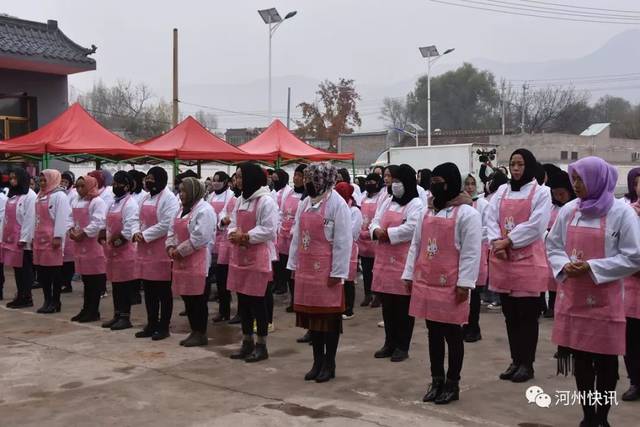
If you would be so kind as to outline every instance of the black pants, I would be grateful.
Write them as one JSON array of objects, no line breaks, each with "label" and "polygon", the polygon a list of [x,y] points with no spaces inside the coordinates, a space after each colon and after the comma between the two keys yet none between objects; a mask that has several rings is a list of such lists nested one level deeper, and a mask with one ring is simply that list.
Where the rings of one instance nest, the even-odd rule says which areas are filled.
[{"label": "black pants", "polygon": [[523,365],[532,368],[535,358],[538,339],[539,327],[538,321],[540,313],[540,299],[538,296],[534,297],[513,297],[507,294],[500,294],[503,314],[504,314],[512,362],[518,365]]},{"label": "black pants", "polygon": [[605,402],[605,395],[610,396],[615,392],[618,376],[618,355],[607,355],[578,351],[573,351],[574,362],[575,364],[574,373],[578,391],[583,392],[586,396],[590,392],[598,391],[603,398],[598,402],[590,402],[596,405],[589,405],[589,401],[583,403],[582,408],[587,425],[600,425],[607,420],[608,413],[611,407],[610,402]]},{"label": "black pants", "polygon": [[554,311],[555,307],[556,292],[554,291],[548,291],[548,309],[552,311]]},{"label": "black pants", "polygon": [[446,341],[448,353],[448,370],[446,376],[447,379],[453,381],[459,381],[464,357],[464,344],[463,340],[462,327],[459,325],[450,324],[426,320],[426,325],[428,329],[428,338],[429,354],[431,366],[431,372],[432,378],[445,378],[445,372],[444,364],[445,356],[445,341]]},{"label": "black pants", "polygon": [[147,312],[147,319],[148,327],[153,330],[168,331],[172,314],[173,306],[173,301],[170,281],[155,281],[143,280],[144,293],[145,297],[145,304]]},{"label": "black pants", "polygon": [[322,364],[326,364],[330,368],[335,368],[336,364],[336,357],[340,334],[340,321],[335,322],[336,328],[326,332],[316,331],[310,331],[313,353],[314,365],[322,366]]},{"label": "black pants", "polygon": [[399,349],[403,351],[408,351],[410,346],[415,319],[409,315],[410,296],[380,293],[385,332],[385,346],[394,349]]},{"label": "black pants", "polygon": [[[264,297],[252,296],[240,293],[238,293],[238,308],[242,324],[242,332],[244,336],[253,335],[253,322],[256,321],[257,331],[257,335],[263,337],[268,335],[268,320],[267,305]],[[267,290],[267,295],[271,294],[269,287]]]},{"label": "black pants", "polygon": [[191,330],[195,332],[199,332],[205,334],[207,329],[208,311],[208,307],[207,305],[208,299],[205,293],[201,295],[196,295],[182,296],[185,306]]},{"label": "black pants", "polygon": [[14,272],[18,297],[22,297],[31,299],[32,295],[31,291],[34,279],[33,274],[33,252],[25,250],[23,253],[23,265],[19,268],[14,267]]},{"label": "black pants", "polygon": [[464,333],[481,333],[479,322],[481,301],[481,295],[483,291],[483,287],[481,288],[476,287],[471,291],[470,300],[470,311],[469,313],[468,324],[463,327]]},{"label": "black pants", "polygon": [[273,321],[274,300],[273,295],[273,283],[270,282],[267,286],[266,293],[264,299],[264,303],[266,308],[267,314],[267,320],[269,324],[274,322]]},{"label": "black pants", "polygon": [[291,271],[286,268],[288,261],[288,255],[280,253],[278,261],[274,263],[274,290],[286,292],[287,289],[290,289],[289,282],[291,279]]},{"label": "black pants", "polygon": [[0,299],[2,299],[3,292],[5,280],[4,271],[4,266],[1,261],[3,260],[1,258],[0,260]]},{"label": "black pants", "polygon": [[372,291],[371,290],[373,275],[374,257],[360,257],[363,278],[364,290],[365,295],[371,295]]},{"label": "black pants", "polygon": [[60,281],[58,278],[61,273],[62,266],[38,266],[38,280],[42,288],[45,302],[54,304],[55,306],[60,305]]},{"label": "black pants", "polygon": [[214,271],[216,279],[216,284],[219,302],[219,314],[226,317],[230,317],[231,292],[227,290],[227,284],[228,272],[229,268],[227,264],[215,264]]},{"label": "black pants", "polygon": [[112,283],[112,292],[114,308],[115,313],[126,316],[130,315],[132,302],[132,297],[137,288],[139,282],[137,279],[132,281]]},{"label": "black pants", "polygon": [[624,358],[625,364],[631,385],[640,386],[640,319],[626,317],[626,353]]},{"label": "black pants", "polygon": [[352,281],[344,281],[345,304],[345,314],[349,315],[353,315],[353,312],[355,300],[355,283]]},{"label": "black pants", "polygon": [[72,287],[72,281],[75,270],[75,265],[73,261],[68,262],[64,262],[62,266],[61,273],[59,277],[60,283],[61,288]]},{"label": "black pants", "polygon": [[100,298],[103,290],[106,286],[106,274],[88,275],[82,275],[82,280],[84,287],[83,305],[82,310],[88,313],[93,314],[99,313]]}]

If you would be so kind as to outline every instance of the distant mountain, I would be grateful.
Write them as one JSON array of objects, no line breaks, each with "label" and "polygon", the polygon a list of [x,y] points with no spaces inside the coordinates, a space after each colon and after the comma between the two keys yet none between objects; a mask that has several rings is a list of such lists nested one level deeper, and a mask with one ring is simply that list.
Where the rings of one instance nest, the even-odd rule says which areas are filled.
[{"label": "distant mountain", "polygon": [[[478,68],[489,70],[495,74],[498,81],[502,78],[509,80],[518,79],[538,80],[543,79],[577,79],[574,84],[576,88],[592,90],[592,101],[606,94],[625,97],[633,102],[640,102],[640,52],[637,48],[640,44],[640,30],[628,30],[615,36],[591,54],[579,58],[542,62],[508,63],[482,58],[467,60]],[[233,112],[210,110],[218,115],[220,128],[264,126],[267,122],[267,80],[263,79],[244,84],[210,84],[188,85],[181,87],[180,98],[185,102],[223,108]],[[379,112],[384,97],[404,97],[414,88],[418,75],[403,77],[395,82],[376,85],[356,82],[356,86],[362,98],[359,108],[363,122],[361,130],[379,130],[385,128]],[[273,77],[273,115],[284,120],[286,113],[287,86],[292,88],[292,119],[300,116],[295,107],[302,101],[314,101],[320,78],[295,75]],[[609,78],[578,80],[585,77],[617,75],[631,73],[639,74],[615,81]],[[437,74],[454,69],[461,64],[443,64],[438,65]],[[186,105],[182,108],[186,111],[195,111],[201,107]],[[242,115],[232,111],[249,112],[255,115]],[[562,80],[554,83],[570,83]],[[535,82],[538,86],[547,82]],[[519,86],[523,82],[513,82]]]}]

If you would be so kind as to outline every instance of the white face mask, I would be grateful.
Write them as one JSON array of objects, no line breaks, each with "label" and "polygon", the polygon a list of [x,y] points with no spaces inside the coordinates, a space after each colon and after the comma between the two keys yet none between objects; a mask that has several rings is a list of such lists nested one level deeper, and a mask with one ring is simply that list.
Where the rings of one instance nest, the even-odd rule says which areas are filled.
[{"label": "white face mask", "polygon": [[405,193],[405,189],[403,183],[399,182],[393,182],[392,185],[392,193],[394,197],[399,199],[402,198]]}]

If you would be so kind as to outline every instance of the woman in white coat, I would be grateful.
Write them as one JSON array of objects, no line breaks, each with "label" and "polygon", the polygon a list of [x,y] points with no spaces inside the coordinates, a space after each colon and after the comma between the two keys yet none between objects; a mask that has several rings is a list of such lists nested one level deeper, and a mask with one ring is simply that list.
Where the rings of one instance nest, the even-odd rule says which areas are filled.
[{"label": "woman in white coat", "polygon": [[205,193],[204,185],[194,177],[187,177],[179,184],[179,195],[182,205],[181,211],[170,226],[166,242],[167,253],[173,261],[172,274],[172,289],[174,295],[180,295],[183,299],[191,330],[190,335],[179,344],[186,347],[207,345],[208,296],[205,289],[211,258],[209,247],[215,240],[216,216],[214,209],[210,204],[203,200]]},{"label": "woman in white coat", "polygon": [[580,426],[608,426],[611,393],[615,392],[618,375],[618,355],[625,354],[625,320],[623,283],[622,279],[640,270],[640,232],[637,215],[624,202],[613,198],[618,175],[616,169],[598,157],[587,157],[569,165],[569,173],[578,199],[570,202],[562,208],[546,242],[550,265],[558,282],[558,292],[552,336],[552,341],[558,345],[558,372],[566,374],[573,368],[578,391],[590,397],[597,391],[603,399],[588,399],[582,406],[584,418]]}]

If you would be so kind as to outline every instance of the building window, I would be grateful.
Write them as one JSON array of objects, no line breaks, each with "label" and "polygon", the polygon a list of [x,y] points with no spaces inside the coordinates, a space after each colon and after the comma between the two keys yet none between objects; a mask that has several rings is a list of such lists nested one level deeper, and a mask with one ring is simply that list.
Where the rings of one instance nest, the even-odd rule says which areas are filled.
[{"label": "building window", "polygon": [[632,152],[631,154],[631,158],[632,162],[636,162],[640,161],[640,152]]},{"label": "building window", "polygon": [[578,158],[578,152],[571,152],[571,160],[577,160]]},{"label": "building window", "polygon": [[4,140],[25,134],[33,130],[37,129],[36,98],[27,96],[12,96],[0,95],[0,140]]},{"label": "building window", "polygon": [[561,160],[567,160],[568,158],[568,151],[561,151],[561,155],[560,153]]}]

